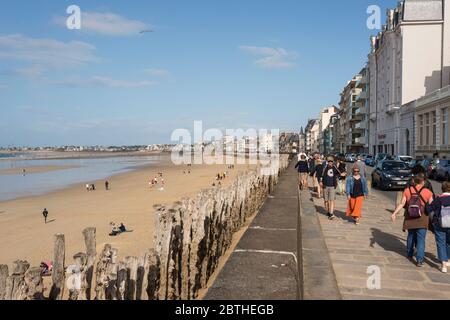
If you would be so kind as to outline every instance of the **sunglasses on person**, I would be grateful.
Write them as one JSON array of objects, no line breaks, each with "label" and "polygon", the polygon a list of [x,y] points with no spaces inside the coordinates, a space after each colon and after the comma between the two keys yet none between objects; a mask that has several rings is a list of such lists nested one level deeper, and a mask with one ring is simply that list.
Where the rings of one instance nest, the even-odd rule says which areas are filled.
[{"label": "sunglasses on person", "polygon": [[360,173],[360,171],[359,170],[355,170],[352,172],[356,173]]}]

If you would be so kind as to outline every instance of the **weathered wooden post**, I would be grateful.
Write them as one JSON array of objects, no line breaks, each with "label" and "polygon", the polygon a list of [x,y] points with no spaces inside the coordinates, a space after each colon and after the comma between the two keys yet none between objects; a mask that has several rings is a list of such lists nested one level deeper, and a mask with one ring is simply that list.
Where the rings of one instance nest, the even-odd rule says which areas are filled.
[{"label": "weathered wooden post", "polygon": [[161,278],[160,272],[161,268],[160,259],[158,255],[154,249],[150,251],[149,261],[148,284],[147,289],[146,289],[149,300],[158,300],[158,294],[160,286],[160,276]]},{"label": "weathered wooden post", "polygon": [[94,271],[94,266],[97,254],[96,249],[96,228],[90,227],[92,228],[86,228],[83,232],[86,248],[87,259],[86,266],[86,281],[85,300],[91,300],[91,292],[92,282]]},{"label": "weathered wooden post", "polygon": [[55,234],[54,249],[53,269],[52,274],[52,285],[49,297],[50,300],[60,300],[63,298],[64,290],[65,272],[64,268],[65,262],[65,236],[62,234]]},{"label": "weathered wooden post", "polygon": [[8,266],[6,265],[0,265],[0,301],[5,299],[6,291],[6,284],[9,273]]},{"label": "weathered wooden post", "polygon": [[137,281],[138,263],[138,258],[136,257],[128,257],[125,259],[126,267],[127,267],[126,292],[125,299],[133,301],[136,300],[136,285]]},{"label": "weathered wooden post", "polygon": [[11,275],[7,278],[6,285],[6,289],[5,300],[19,300],[22,296],[23,289],[25,286],[25,272],[29,269],[30,265],[27,261],[16,260],[13,264]]},{"label": "weathered wooden post", "polygon": [[146,252],[143,256],[139,258],[138,265],[137,277],[136,288],[136,300],[148,300],[148,295],[146,289],[148,286],[149,262],[151,252]]},{"label": "weathered wooden post", "polygon": [[117,279],[117,300],[126,300],[127,281],[128,273],[127,266],[126,262],[122,261],[121,260],[118,264]]},{"label": "weathered wooden post", "polygon": [[[68,271],[73,273],[70,277],[76,277],[74,287],[69,288],[69,300],[86,300],[86,292],[87,288],[86,275],[87,270],[86,266],[87,260],[87,255],[84,253],[77,253],[73,258],[76,264],[68,267]],[[70,268],[74,268],[73,269],[69,271]]]},{"label": "weathered wooden post", "polygon": [[42,271],[40,267],[35,267],[28,269],[25,275],[23,289],[18,298],[18,300],[44,300],[44,296],[43,293],[44,289],[42,275]]},{"label": "weathered wooden post", "polygon": [[102,252],[97,264],[96,273],[96,289],[95,287],[96,295],[96,300],[117,300],[117,266],[117,249],[113,249],[110,244],[106,244]]}]

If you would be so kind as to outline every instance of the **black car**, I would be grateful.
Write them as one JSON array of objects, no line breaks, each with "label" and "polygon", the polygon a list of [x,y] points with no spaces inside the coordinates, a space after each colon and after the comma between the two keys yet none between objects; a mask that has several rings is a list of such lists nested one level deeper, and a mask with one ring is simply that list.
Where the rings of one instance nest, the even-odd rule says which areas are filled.
[{"label": "black car", "polygon": [[394,189],[403,189],[406,187],[412,176],[411,170],[407,164],[402,161],[398,161],[386,160],[379,163],[376,167],[372,174],[372,187],[378,187],[383,190]]}]

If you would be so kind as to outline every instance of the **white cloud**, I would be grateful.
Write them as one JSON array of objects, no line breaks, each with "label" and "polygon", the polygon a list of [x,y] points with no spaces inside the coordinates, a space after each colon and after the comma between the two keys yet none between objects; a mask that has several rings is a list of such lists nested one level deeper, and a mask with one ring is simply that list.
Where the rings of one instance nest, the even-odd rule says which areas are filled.
[{"label": "white cloud", "polygon": [[162,69],[148,69],[144,70],[145,73],[152,76],[162,77],[169,76],[170,74],[170,72],[166,70]]},{"label": "white cloud", "polygon": [[[31,63],[35,74],[38,68],[44,69],[47,68],[71,68],[85,65],[90,62],[97,61],[98,59],[95,54],[96,49],[93,45],[83,42],[78,41],[64,42],[52,39],[39,39],[31,38],[18,34],[12,34],[10,35],[0,36],[0,60],[14,60]],[[27,73],[26,69],[22,69],[23,73]]]},{"label": "white cloud", "polygon": [[151,81],[136,81],[118,80],[107,77],[98,76],[94,76],[87,79],[74,78],[51,82],[54,84],[69,86],[82,87],[95,87],[118,88],[134,88],[149,87],[155,85],[155,82]]},{"label": "white cloud", "polygon": [[[114,13],[104,12],[106,13],[94,12],[86,12],[82,11],[81,16],[81,32],[111,36],[123,36],[138,35],[141,31],[148,30],[149,26],[145,23],[137,20],[131,20]],[[54,18],[55,23],[66,28],[66,23],[67,17],[59,16]]]},{"label": "white cloud", "polygon": [[292,68],[297,65],[293,62],[298,59],[298,54],[295,52],[289,52],[283,48],[260,47],[252,46],[240,46],[239,49],[244,52],[248,53],[255,56],[259,56],[263,57],[253,62],[258,66],[263,68],[272,69],[283,69]]}]

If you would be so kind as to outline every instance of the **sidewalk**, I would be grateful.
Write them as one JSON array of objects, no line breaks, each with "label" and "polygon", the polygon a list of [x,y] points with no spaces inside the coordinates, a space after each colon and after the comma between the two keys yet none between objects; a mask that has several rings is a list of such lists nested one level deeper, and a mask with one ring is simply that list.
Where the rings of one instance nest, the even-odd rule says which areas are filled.
[{"label": "sidewalk", "polygon": [[[317,213],[336,277],[339,290],[343,299],[347,300],[352,299],[450,299],[450,274],[442,274],[438,268],[440,264],[436,257],[436,248],[433,234],[429,232],[427,236],[426,261],[424,268],[418,268],[406,259],[406,233],[402,232],[402,217],[394,224],[390,221],[390,216],[394,208],[393,202],[388,200],[376,190],[365,203],[361,225],[357,226],[350,222],[345,216],[346,200],[345,196],[339,196],[336,205],[336,220],[329,221],[323,208],[323,200],[314,197]],[[381,290],[369,290],[367,286],[369,266],[379,266],[381,271]]]},{"label": "sidewalk", "polygon": [[289,167],[283,174],[273,193],[268,199],[250,226],[206,295],[204,300],[297,300],[301,298],[301,278],[298,271],[299,267],[298,222],[299,203],[298,198],[298,180],[293,161]]}]

